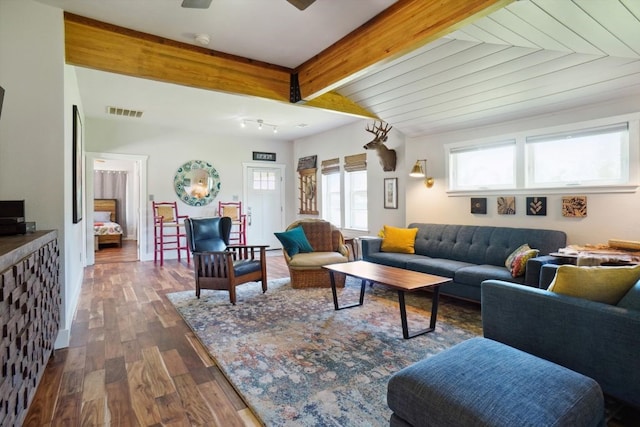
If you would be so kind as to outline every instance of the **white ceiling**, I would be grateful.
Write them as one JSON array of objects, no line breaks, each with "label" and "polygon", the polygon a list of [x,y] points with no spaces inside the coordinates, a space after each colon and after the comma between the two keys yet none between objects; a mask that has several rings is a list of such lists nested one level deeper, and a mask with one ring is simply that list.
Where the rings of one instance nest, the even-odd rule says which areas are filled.
[{"label": "white ceiling", "polygon": [[[515,2],[497,12],[390,63],[376,68],[337,90],[410,136],[427,134],[493,123],[613,99],[620,96],[640,95],[640,0],[525,0]],[[209,48],[288,67],[295,67],[362,24],[395,2],[391,0],[318,0],[303,12],[283,0],[214,0],[209,10],[182,9],[178,0],[38,0],[76,14],[179,41],[196,44],[193,38],[197,32],[211,35]],[[78,68],[78,78],[85,114],[91,117],[106,117],[105,106],[112,105],[145,111],[142,119],[130,119],[203,131],[238,132],[241,119],[261,120],[278,126],[279,134],[270,136],[288,141],[361,119],[340,114],[242,96],[223,94]],[[251,122],[243,132],[259,132]]]}]

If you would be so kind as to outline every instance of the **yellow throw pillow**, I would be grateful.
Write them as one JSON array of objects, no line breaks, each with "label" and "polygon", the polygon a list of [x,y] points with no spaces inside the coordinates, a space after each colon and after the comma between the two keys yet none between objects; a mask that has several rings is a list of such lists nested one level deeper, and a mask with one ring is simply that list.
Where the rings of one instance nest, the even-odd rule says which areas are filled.
[{"label": "yellow throw pillow", "polygon": [[562,265],[558,269],[555,277],[548,290],[561,294],[581,298],[613,305],[617,304],[628,291],[640,278],[640,265],[632,267],[579,267],[571,265]]},{"label": "yellow throw pillow", "polygon": [[410,229],[393,227],[385,225],[384,228],[384,237],[381,244],[381,251],[384,252],[408,253],[412,254],[415,253],[415,240],[418,230],[417,228],[412,228]]}]

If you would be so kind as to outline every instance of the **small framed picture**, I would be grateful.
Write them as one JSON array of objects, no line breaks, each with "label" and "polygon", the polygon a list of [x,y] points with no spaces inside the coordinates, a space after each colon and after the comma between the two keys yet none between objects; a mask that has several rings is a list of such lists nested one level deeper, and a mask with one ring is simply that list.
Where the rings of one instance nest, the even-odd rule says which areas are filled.
[{"label": "small framed picture", "polygon": [[506,196],[504,197],[497,197],[497,211],[499,215],[516,215],[516,200],[514,196]]},{"label": "small framed picture", "polygon": [[471,198],[471,213],[474,214],[486,214],[487,212],[487,199],[485,198]]},{"label": "small framed picture", "polygon": [[526,215],[531,216],[546,216],[547,212],[547,197],[526,197],[526,204],[527,208],[526,211]]},{"label": "small framed picture", "polygon": [[587,216],[587,196],[563,196],[562,199],[562,215],[565,217],[574,217],[579,218]]},{"label": "small framed picture", "polygon": [[398,209],[398,178],[384,178],[384,209]]}]

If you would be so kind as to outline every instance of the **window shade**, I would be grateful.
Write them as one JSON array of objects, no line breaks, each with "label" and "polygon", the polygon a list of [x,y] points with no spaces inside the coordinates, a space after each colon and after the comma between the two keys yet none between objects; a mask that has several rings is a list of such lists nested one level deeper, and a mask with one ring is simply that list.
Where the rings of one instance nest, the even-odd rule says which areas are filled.
[{"label": "window shade", "polygon": [[346,172],[362,171],[367,169],[366,153],[354,155],[346,156],[344,157],[345,163],[344,167]]},{"label": "window shade", "polygon": [[321,162],[321,173],[322,175],[326,175],[338,173],[340,172],[339,158],[335,158],[331,159],[325,160]]}]

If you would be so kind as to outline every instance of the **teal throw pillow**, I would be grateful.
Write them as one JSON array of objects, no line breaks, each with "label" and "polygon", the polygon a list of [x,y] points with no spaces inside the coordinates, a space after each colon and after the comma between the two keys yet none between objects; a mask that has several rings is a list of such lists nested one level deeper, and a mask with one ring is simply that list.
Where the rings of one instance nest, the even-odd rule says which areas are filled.
[{"label": "teal throw pillow", "polygon": [[287,254],[291,257],[299,253],[304,253],[313,252],[313,249],[306,236],[301,225],[288,231],[274,234],[282,244]]}]

